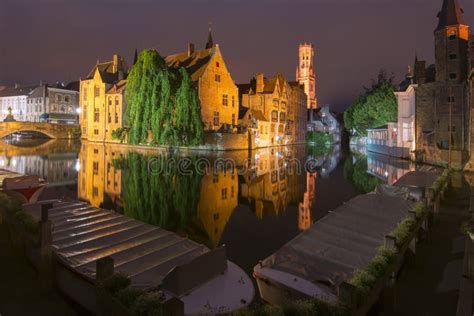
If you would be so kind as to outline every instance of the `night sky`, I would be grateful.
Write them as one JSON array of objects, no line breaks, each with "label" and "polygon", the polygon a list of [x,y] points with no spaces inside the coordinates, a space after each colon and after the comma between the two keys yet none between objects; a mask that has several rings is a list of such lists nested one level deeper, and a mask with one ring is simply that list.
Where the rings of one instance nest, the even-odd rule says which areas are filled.
[{"label": "night sky", "polygon": [[[331,104],[334,110],[343,110],[360,90],[382,68],[395,73],[398,80],[403,77],[409,64],[413,63],[415,52],[430,63],[434,60],[433,31],[437,24],[436,16],[442,5],[442,0],[267,0],[214,1],[182,0],[168,1],[152,0],[0,0],[0,83],[5,85],[34,83],[43,80],[51,82],[76,80],[87,75],[98,59],[102,61],[109,60],[114,52],[122,54],[130,65],[135,47],[139,49],[154,47],[163,55],[185,50],[188,42],[193,42],[197,48],[203,48],[207,37],[208,21],[212,21],[214,42],[219,44],[232,76],[237,83],[246,83],[257,72],[273,75],[278,72],[283,73],[288,80],[294,80],[297,61],[297,47],[300,42],[312,42],[316,47],[317,90],[321,104]],[[467,23],[474,26],[474,0],[461,0]]]}]

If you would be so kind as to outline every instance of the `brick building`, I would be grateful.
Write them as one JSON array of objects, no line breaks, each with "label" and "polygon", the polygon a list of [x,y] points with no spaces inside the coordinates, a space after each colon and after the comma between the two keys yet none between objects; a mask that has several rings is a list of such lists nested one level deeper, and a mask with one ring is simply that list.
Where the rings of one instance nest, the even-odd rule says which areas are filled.
[{"label": "brick building", "polygon": [[115,129],[122,127],[123,121],[123,114],[126,108],[124,94],[126,82],[125,78],[128,72],[128,68],[123,58],[115,53],[112,60],[107,62],[97,63],[86,78],[80,81],[80,105],[81,109],[80,118],[80,122],[82,133],[82,138],[90,141],[105,142],[113,142],[112,133]]},{"label": "brick building", "polygon": [[204,49],[195,51],[194,44],[189,43],[187,51],[167,56],[165,60],[169,66],[178,68],[185,67],[193,80],[196,84],[201,105],[201,117],[206,129],[215,131],[220,130],[223,126],[228,127],[237,125],[239,108],[238,93],[238,89],[226,65],[218,45],[213,43],[211,33],[209,33],[208,40]]},{"label": "brick building", "polygon": [[462,168],[467,159],[469,151],[468,141],[470,128],[469,119],[468,89],[467,88],[469,46],[468,48],[469,26],[464,22],[463,11],[460,6],[458,0],[444,0],[441,10],[438,15],[439,23],[434,32],[435,42],[435,65],[427,67],[425,61],[415,60],[415,82],[418,86],[416,93],[416,158],[420,161],[438,164],[446,164],[451,163],[452,167]]}]

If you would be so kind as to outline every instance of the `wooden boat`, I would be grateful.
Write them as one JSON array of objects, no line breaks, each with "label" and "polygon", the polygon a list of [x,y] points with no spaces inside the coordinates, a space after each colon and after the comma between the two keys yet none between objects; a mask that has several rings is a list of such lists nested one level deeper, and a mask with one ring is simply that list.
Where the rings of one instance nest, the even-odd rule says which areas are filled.
[{"label": "wooden boat", "polygon": [[47,185],[45,181],[38,176],[28,175],[24,175],[6,170],[0,168],[0,191],[18,199],[24,203],[32,203],[36,202],[44,189]]}]

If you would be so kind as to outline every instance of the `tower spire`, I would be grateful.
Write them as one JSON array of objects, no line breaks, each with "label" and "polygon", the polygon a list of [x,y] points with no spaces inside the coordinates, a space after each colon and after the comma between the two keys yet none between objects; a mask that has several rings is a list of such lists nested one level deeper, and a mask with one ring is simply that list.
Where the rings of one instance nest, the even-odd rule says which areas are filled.
[{"label": "tower spire", "polygon": [[209,22],[209,30],[207,42],[205,48],[208,49],[213,47],[212,29],[211,26],[212,28],[212,22]]},{"label": "tower spire", "polygon": [[136,47],[135,49],[133,63],[134,66],[137,62],[138,58],[138,51]]},{"label": "tower spire", "polygon": [[455,25],[466,25],[463,16],[464,12],[460,5],[458,0],[443,0],[442,10],[439,12],[437,16],[439,20],[438,26],[436,31],[441,30],[448,26]]}]

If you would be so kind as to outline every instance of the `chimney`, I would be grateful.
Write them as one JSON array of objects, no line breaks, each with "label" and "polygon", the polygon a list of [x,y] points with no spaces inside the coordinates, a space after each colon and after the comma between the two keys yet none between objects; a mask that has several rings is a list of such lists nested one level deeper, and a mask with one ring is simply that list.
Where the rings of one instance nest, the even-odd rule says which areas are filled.
[{"label": "chimney", "polygon": [[194,44],[192,43],[188,43],[188,57],[190,57],[194,52]]},{"label": "chimney", "polygon": [[113,73],[116,73],[118,71],[119,63],[119,55],[115,54],[113,56]]},{"label": "chimney", "polygon": [[15,82],[14,87],[15,89],[19,88],[19,84]]},{"label": "chimney", "polygon": [[256,93],[262,93],[264,90],[264,77],[263,73],[257,73],[256,76]]}]

